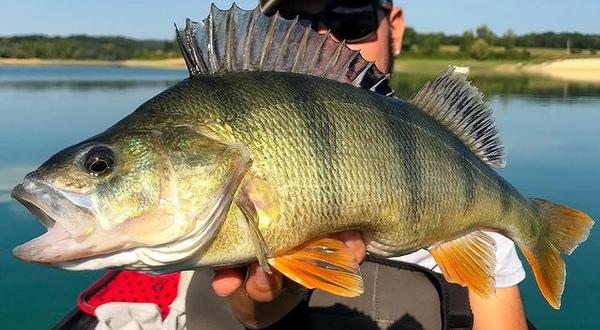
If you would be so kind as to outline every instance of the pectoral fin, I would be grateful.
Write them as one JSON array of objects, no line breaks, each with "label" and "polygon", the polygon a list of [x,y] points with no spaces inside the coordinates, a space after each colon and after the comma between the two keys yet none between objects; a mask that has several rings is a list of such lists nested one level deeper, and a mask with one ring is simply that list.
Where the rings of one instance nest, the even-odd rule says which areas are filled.
[{"label": "pectoral fin", "polygon": [[245,216],[255,250],[256,255],[260,265],[267,273],[272,273],[267,259],[271,257],[270,250],[260,230],[259,224],[264,227],[279,217],[279,204],[276,191],[273,188],[271,184],[264,179],[252,173],[248,173],[240,187],[236,202],[237,205]]},{"label": "pectoral fin", "polygon": [[363,292],[363,283],[359,268],[350,250],[341,241],[328,238],[310,241],[290,251],[283,255],[269,259],[269,263],[276,269],[292,280],[308,288],[316,288],[337,295],[347,297],[355,297],[359,295]]},{"label": "pectoral fin", "polygon": [[238,196],[236,203],[244,215],[250,230],[250,236],[254,245],[255,251],[259,264],[264,271],[270,274],[272,273],[268,261],[270,254],[268,246],[258,226],[258,216],[256,208],[253,202],[249,198],[247,194],[242,190]]},{"label": "pectoral fin", "polygon": [[468,287],[480,296],[486,298],[495,296],[495,282],[494,278],[495,266],[495,241],[483,232],[477,231],[460,238],[433,246],[429,250],[439,266],[448,282],[456,283]]}]

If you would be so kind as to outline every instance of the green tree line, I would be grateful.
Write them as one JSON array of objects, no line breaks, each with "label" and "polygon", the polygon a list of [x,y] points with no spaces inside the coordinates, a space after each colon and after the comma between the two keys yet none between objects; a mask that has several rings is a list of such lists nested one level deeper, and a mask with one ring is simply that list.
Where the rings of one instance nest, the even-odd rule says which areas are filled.
[{"label": "green tree line", "polygon": [[[467,30],[461,35],[447,35],[443,33],[419,33],[410,27],[406,28],[403,44],[404,53],[409,56],[422,57],[445,57],[472,58],[480,60],[493,59],[529,59],[531,55],[527,48],[568,48],[571,53],[580,53],[584,51],[594,54],[600,49],[600,34],[564,33],[547,32],[516,35],[511,29],[499,36],[485,25],[472,30]],[[96,37],[81,35],[62,37],[55,37],[40,35],[30,35],[26,36],[0,37],[0,58],[23,58],[101,60],[156,59],[179,57],[179,50],[175,40],[139,40],[122,37]],[[454,46],[458,51],[444,52],[441,46]]]},{"label": "green tree line", "polygon": [[[406,28],[403,44],[403,48],[408,54],[420,57],[453,56],[464,58],[471,57],[479,60],[492,59],[528,59],[531,55],[526,48],[564,48],[567,52],[575,54],[587,51],[595,55],[600,48],[600,34],[564,33],[549,32],[541,33],[530,33],[522,35],[516,35],[514,31],[510,30],[499,36],[484,25],[472,30],[467,30],[461,35],[447,35],[443,33],[419,33],[410,27]],[[458,51],[451,54],[442,52],[441,47],[446,45],[458,47]]]},{"label": "green tree line", "polygon": [[135,59],[159,59],[179,56],[179,49],[175,41],[138,40],[122,37],[94,37],[82,35],[77,35],[65,37],[53,37],[41,35],[29,35],[27,36],[0,37],[0,58],[30,58],[53,59],[100,60],[110,60],[108,61]]}]

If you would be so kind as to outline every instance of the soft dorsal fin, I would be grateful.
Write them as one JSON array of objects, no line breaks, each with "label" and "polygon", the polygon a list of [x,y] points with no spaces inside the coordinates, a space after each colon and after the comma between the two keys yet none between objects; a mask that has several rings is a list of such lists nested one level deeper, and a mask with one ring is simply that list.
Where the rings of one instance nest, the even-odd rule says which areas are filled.
[{"label": "soft dorsal fin", "polygon": [[430,115],[452,132],[473,152],[483,161],[492,167],[501,168],[506,167],[505,151],[495,126],[492,112],[481,93],[467,80],[466,75],[452,66],[443,72],[434,80],[429,82],[414,96],[410,99],[410,103]]},{"label": "soft dorsal fin", "polygon": [[387,95],[394,94],[389,85],[389,74],[385,74],[378,70],[374,64],[364,59],[359,52],[349,49],[344,42],[335,41],[329,33],[320,34],[309,27],[302,26],[297,19],[287,20],[277,13],[271,17],[263,15],[258,6],[253,10],[242,10],[234,3],[229,10],[220,10],[213,3],[208,17],[199,24],[188,19],[183,30],[176,29],[179,44],[191,76],[231,71],[277,71],[301,73],[328,78]]}]

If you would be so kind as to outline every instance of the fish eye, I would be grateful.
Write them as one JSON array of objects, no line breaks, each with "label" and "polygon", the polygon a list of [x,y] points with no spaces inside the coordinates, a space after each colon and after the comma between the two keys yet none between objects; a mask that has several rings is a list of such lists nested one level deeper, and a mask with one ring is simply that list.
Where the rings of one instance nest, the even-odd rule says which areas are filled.
[{"label": "fish eye", "polygon": [[96,177],[101,176],[108,174],[112,170],[114,163],[114,154],[112,150],[107,147],[102,146],[98,147],[95,147],[90,150],[85,157],[85,161],[84,166],[87,173],[91,175]]}]

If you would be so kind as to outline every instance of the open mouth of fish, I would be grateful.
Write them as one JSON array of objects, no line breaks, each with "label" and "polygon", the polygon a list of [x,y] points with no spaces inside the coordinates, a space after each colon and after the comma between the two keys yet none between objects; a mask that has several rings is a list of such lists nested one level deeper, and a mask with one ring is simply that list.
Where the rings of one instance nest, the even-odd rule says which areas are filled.
[{"label": "open mouth of fish", "polygon": [[60,250],[66,248],[74,243],[77,234],[74,230],[73,226],[63,222],[64,216],[59,214],[72,214],[82,213],[81,210],[73,210],[73,206],[55,191],[45,185],[36,183],[30,180],[26,179],[23,183],[16,186],[10,195],[21,203],[46,227],[47,231],[43,234],[25,243],[14,248],[13,253],[19,259],[30,262],[51,263],[62,261],[67,257]]}]

